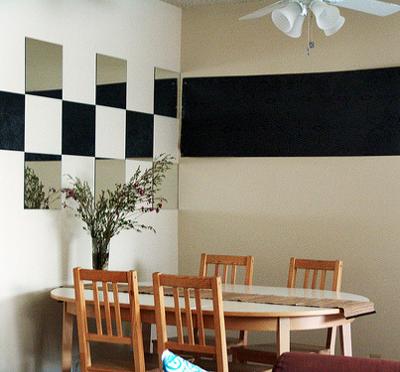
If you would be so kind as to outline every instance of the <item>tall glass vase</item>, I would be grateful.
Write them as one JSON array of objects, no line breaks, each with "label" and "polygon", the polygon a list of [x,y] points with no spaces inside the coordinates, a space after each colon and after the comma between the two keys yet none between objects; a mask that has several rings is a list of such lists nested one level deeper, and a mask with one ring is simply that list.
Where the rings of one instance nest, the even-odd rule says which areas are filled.
[{"label": "tall glass vase", "polygon": [[109,256],[110,239],[104,239],[92,238],[92,268],[96,270],[108,270]]}]

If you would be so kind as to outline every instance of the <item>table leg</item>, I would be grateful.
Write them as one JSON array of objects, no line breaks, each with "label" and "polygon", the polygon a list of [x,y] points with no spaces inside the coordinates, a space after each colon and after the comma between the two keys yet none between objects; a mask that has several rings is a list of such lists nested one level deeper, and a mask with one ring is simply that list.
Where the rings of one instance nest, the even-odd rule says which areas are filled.
[{"label": "table leg", "polygon": [[333,328],[328,328],[327,334],[326,345],[326,349],[329,350],[329,354],[332,355],[336,354],[335,353],[336,339],[337,331],[337,327],[331,327]]},{"label": "table leg", "polygon": [[277,356],[290,351],[290,319],[288,318],[278,318],[278,324],[276,336],[277,340],[276,339],[277,351]]},{"label": "table leg", "polygon": [[345,356],[352,356],[352,351],[351,330],[351,323],[347,323],[340,326],[341,344],[342,354]]},{"label": "table leg", "polygon": [[71,372],[72,358],[72,346],[73,328],[73,324],[74,316],[67,311],[67,304],[65,301],[63,304],[63,313],[62,336],[62,372]]},{"label": "table leg", "polygon": [[147,323],[142,323],[142,330],[143,338],[144,352],[146,353],[150,353],[151,341],[151,324]]}]

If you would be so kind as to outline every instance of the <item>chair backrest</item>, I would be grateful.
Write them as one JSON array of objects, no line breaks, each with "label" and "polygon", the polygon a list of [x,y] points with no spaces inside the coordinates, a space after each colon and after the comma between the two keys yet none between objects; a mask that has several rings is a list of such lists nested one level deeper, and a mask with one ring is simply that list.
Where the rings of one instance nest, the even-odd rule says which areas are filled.
[{"label": "chair backrest", "polygon": [[289,269],[288,282],[287,286],[290,288],[295,288],[299,270],[304,270],[303,282],[301,287],[304,288],[319,289],[324,290],[326,286],[326,280],[327,272],[333,272],[331,291],[340,291],[341,287],[343,262],[339,260],[324,260],[302,259],[291,257],[290,262]]},{"label": "chair backrest", "polygon": [[[177,353],[191,353],[212,356],[216,358],[217,366],[217,372],[228,372],[228,363],[224,317],[222,302],[221,277],[202,277],[169,275],[158,273],[153,273],[153,282],[156,317],[158,353],[160,357],[165,349],[169,349]],[[168,340],[167,322],[172,316],[175,320],[177,335],[177,341]],[[213,307],[203,310],[201,296],[202,290],[207,292]],[[215,343],[211,345],[206,344],[205,328],[214,329],[215,337]],[[171,300],[171,305],[165,306],[165,297],[166,293]],[[160,368],[163,366],[160,359]],[[186,328],[186,335],[183,333]]]},{"label": "chair backrest", "polygon": [[244,285],[252,285],[253,278],[254,256],[244,256],[222,255],[213,255],[205,253],[201,254],[200,269],[199,275],[203,277],[208,276],[208,270],[210,266],[214,266],[214,269],[211,275],[217,276],[221,276],[222,283],[226,283],[235,284],[237,275],[237,267],[243,267],[244,271]]},{"label": "chair backrest", "polygon": [[[116,344],[131,345],[133,351],[132,360],[132,371],[141,372],[145,371],[144,353],[138,292],[137,275],[135,271],[122,272],[114,271],[90,270],[74,268],[74,282],[76,302],[81,368],[83,372],[89,369],[93,372],[90,348],[90,342],[96,342]],[[120,304],[118,283],[128,285],[128,293],[122,294],[128,298],[128,304]],[[88,322],[88,316],[95,317],[95,331],[89,331]],[[129,320],[129,335],[126,335],[122,326],[122,320]],[[91,289],[91,292],[87,291],[85,296],[85,288]],[[100,371],[107,371],[105,367]],[[122,307],[126,312],[121,312]],[[129,306],[128,311],[125,310]]]}]

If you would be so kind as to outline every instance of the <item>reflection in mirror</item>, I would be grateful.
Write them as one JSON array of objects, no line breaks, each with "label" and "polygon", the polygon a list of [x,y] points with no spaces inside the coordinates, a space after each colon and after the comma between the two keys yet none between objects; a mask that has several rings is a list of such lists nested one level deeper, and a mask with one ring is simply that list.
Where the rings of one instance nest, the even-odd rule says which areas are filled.
[{"label": "reflection in mirror", "polygon": [[115,185],[125,183],[125,160],[109,159],[96,159],[95,164],[95,200],[97,201],[99,196],[102,191],[108,191],[106,190],[115,191]]},{"label": "reflection in mirror", "polygon": [[96,104],[101,105],[119,108],[126,108],[127,73],[127,61],[122,59],[99,54],[96,54]]},{"label": "reflection in mirror", "polygon": [[159,68],[155,68],[154,75],[154,113],[158,115],[173,117],[178,118],[178,95],[180,83],[180,75],[179,73]]},{"label": "reflection in mirror", "polygon": [[25,92],[31,94],[62,99],[62,46],[55,44],[29,38],[26,38],[26,61],[25,59],[26,77]]},{"label": "reflection in mirror", "polygon": [[[151,158],[139,159],[135,159],[131,158],[126,160],[126,182],[129,182],[130,180],[134,175],[138,168],[139,168],[141,173],[145,172],[147,170],[152,168],[153,164],[152,160]],[[138,209],[142,207],[152,207],[152,202],[148,203],[138,204],[137,207]]]},{"label": "reflection in mirror", "polygon": [[142,158],[138,159],[134,158],[130,158],[126,160],[126,182],[129,182],[130,178],[134,175],[138,168],[140,168],[140,171],[143,172],[147,170],[152,168],[152,158]]},{"label": "reflection in mirror", "polygon": [[167,201],[163,203],[162,209],[178,209],[178,164],[174,163],[170,169],[167,172],[163,181],[160,189],[156,196],[164,197]]},{"label": "reflection in mirror", "polygon": [[24,205],[25,209],[61,209],[61,156],[57,155],[36,154],[30,153],[25,153],[24,184]]}]

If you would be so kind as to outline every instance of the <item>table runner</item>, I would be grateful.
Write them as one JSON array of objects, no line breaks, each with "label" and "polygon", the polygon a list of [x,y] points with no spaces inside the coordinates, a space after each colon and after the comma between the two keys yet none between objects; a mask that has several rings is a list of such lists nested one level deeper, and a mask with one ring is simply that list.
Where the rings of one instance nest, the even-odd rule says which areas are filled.
[{"label": "table runner", "polygon": [[[342,310],[345,318],[348,319],[368,314],[375,313],[374,303],[367,301],[359,301],[336,299],[329,299],[313,298],[289,296],[250,294],[228,292],[223,292],[222,295],[224,301],[232,301],[252,303],[267,304],[293,306],[313,307],[322,308],[337,308]],[[139,286],[139,294],[153,294],[153,290],[152,286]],[[201,290],[201,297],[205,299],[212,299],[212,294],[210,290]],[[172,292],[171,288],[164,288],[164,294],[168,296],[172,296]]]}]

